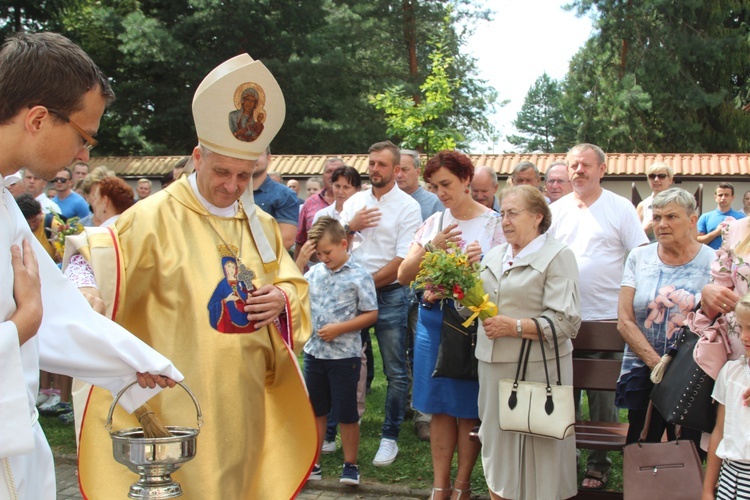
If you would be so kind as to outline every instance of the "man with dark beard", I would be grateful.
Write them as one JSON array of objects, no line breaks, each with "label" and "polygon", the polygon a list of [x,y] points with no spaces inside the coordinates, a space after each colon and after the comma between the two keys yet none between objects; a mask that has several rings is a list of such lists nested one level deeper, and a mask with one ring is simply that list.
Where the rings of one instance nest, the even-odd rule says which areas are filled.
[{"label": "man with dark beard", "polygon": [[366,269],[373,277],[377,291],[379,312],[377,321],[374,326],[383,362],[383,369],[387,379],[385,411],[380,447],[373,461],[374,466],[391,465],[398,453],[397,439],[407,404],[408,380],[406,361],[407,288],[400,285],[397,280],[398,267],[406,255],[415,233],[422,221],[420,204],[396,185],[396,176],[400,170],[400,149],[388,140],[371,145],[369,149],[369,160],[368,167],[372,188],[355,194],[345,202],[341,216],[347,231],[351,237],[351,253],[354,261]]}]

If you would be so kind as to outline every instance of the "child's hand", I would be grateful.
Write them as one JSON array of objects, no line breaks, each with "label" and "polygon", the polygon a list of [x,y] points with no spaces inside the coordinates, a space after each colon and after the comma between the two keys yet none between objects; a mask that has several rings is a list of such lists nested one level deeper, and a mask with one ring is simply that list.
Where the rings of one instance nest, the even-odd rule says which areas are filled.
[{"label": "child's hand", "polygon": [[316,243],[311,240],[307,240],[300,249],[299,254],[295,262],[300,271],[304,273],[305,266],[309,263],[310,259],[316,250]]},{"label": "child's hand", "polygon": [[318,330],[318,334],[321,339],[327,342],[329,342],[336,338],[339,334],[335,324],[327,324]]}]

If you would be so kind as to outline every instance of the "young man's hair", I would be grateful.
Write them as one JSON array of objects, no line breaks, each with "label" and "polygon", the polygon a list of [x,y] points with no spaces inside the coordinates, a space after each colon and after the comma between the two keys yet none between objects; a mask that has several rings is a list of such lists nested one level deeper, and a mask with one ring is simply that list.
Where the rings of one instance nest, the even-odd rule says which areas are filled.
[{"label": "young man's hair", "polygon": [[328,236],[329,240],[334,242],[338,242],[346,238],[346,233],[339,221],[329,216],[322,216],[316,221],[308,231],[308,239],[317,243],[322,240],[325,236]]},{"label": "young man's hair", "polygon": [[68,174],[68,180],[72,180],[73,176],[72,171],[69,167],[62,167],[56,172],[58,173],[62,171],[66,171]]},{"label": "young man's hair", "polygon": [[97,87],[109,105],[114,99],[114,94],[106,77],[96,65],[80,47],[61,35],[54,33],[24,33],[13,34],[5,41],[0,54],[0,124],[7,124],[20,110],[40,105],[61,112],[67,116],[83,108],[83,95]]},{"label": "young man's hair", "polygon": [[715,194],[720,189],[727,189],[731,190],[731,193],[733,197],[735,194],[734,187],[731,183],[727,182],[720,182],[717,186],[715,190]]},{"label": "young man's hair", "polygon": [[387,150],[392,153],[393,165],[400,165],[400,149],[394,144],[390,141],[382,141],[372,144],[368,150],[368,153],[377,152]]}]

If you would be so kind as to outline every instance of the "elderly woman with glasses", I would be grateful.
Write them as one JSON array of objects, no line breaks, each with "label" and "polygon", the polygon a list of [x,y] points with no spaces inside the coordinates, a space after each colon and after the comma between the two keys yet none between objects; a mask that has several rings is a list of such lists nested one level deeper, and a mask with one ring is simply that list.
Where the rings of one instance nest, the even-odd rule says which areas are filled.
[{"label": "elderly woman with glasses", "polygon": [[549,367],[554,373],[555,353],[551,326],[543,317],[548,318],[554,324],[560,359],[562,385],[572,385],[572,339],[580,326],[580,306],[578,288],[578,269],[575,256],[568,247],[546,234],[551,224],[551,213],[543,195],[532,186],[516,186],[503,190],[500,215],[507,244],[499,245],[488,252],[482,261],[482,278],[485,292],[498,307],[499,314],[483,321],[479,328],[476,351],[479,362],[479,416],[481,420],[479,435],[482,445],[482,461],[487,485],[493,499],[552,499],[573,497],[577,492],[575,436],[559,440],[504,431],[499,428],[499,380],[515,378],[523,339],[531,340],[525,381],[545,382],[545,370],[534,319],[542,326],[543,346]]},{"label": "elderly woman with glasses", "polygon": [[653,193],[637,205],[637,213],[642,222],[643,229],[651,242],[657,241],[655,235],[652,222],[652,205],[654,197],[661,192],[669,189],[672,184],[674,175],[673,170],[670,166],[663,162],[654,162],[646,171],[648,181]]},{"label": "elderly woman with glasses", "polygon": [[[629,429],[627,443],[637,442],[645,423],[649,399],[653,384],[650,379],[650,372],[673,343],[674,334],[679,331],[688,315],[695,308],[700,291],[709,281],[711,264],[716,256],[711,248],[696,241],[694,235],[697,221],[695,198],[681,188],[671,188],[658,194],[653,199],[653,227],[657,242],[631,250],[626,262],[618,303],[618,329],[626,343],[621,372],[617,385],[615,404],[628,410]],[[675,438],[674,425],[668,425],[657,409],[653,407],[646,442],[659,442],[666,428],[670,441]],[[699,446],[700,432],[682,428],[682,437],[694,440]]]}]

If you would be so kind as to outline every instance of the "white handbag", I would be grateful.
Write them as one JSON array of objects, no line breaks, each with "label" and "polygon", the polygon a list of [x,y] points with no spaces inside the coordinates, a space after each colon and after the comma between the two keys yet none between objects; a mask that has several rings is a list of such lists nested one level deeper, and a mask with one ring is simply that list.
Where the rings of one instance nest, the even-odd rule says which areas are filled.
[{"label": "white handbag", "polygon": [[569,385],[561,385],[561,377],[559,353],[555,328],[551,320],[542,316],[550,325],[554,342],[557,373],[557,385],[550,385],[541,328],[536,318],[532,318],[536,326],[545,370],[546,383],[524,381],[532,341],[523,339],[515,380],[503,379],[499,381],[499,425],[501,430],[561,440],[575,434],[575,416],[573,387]]}]

